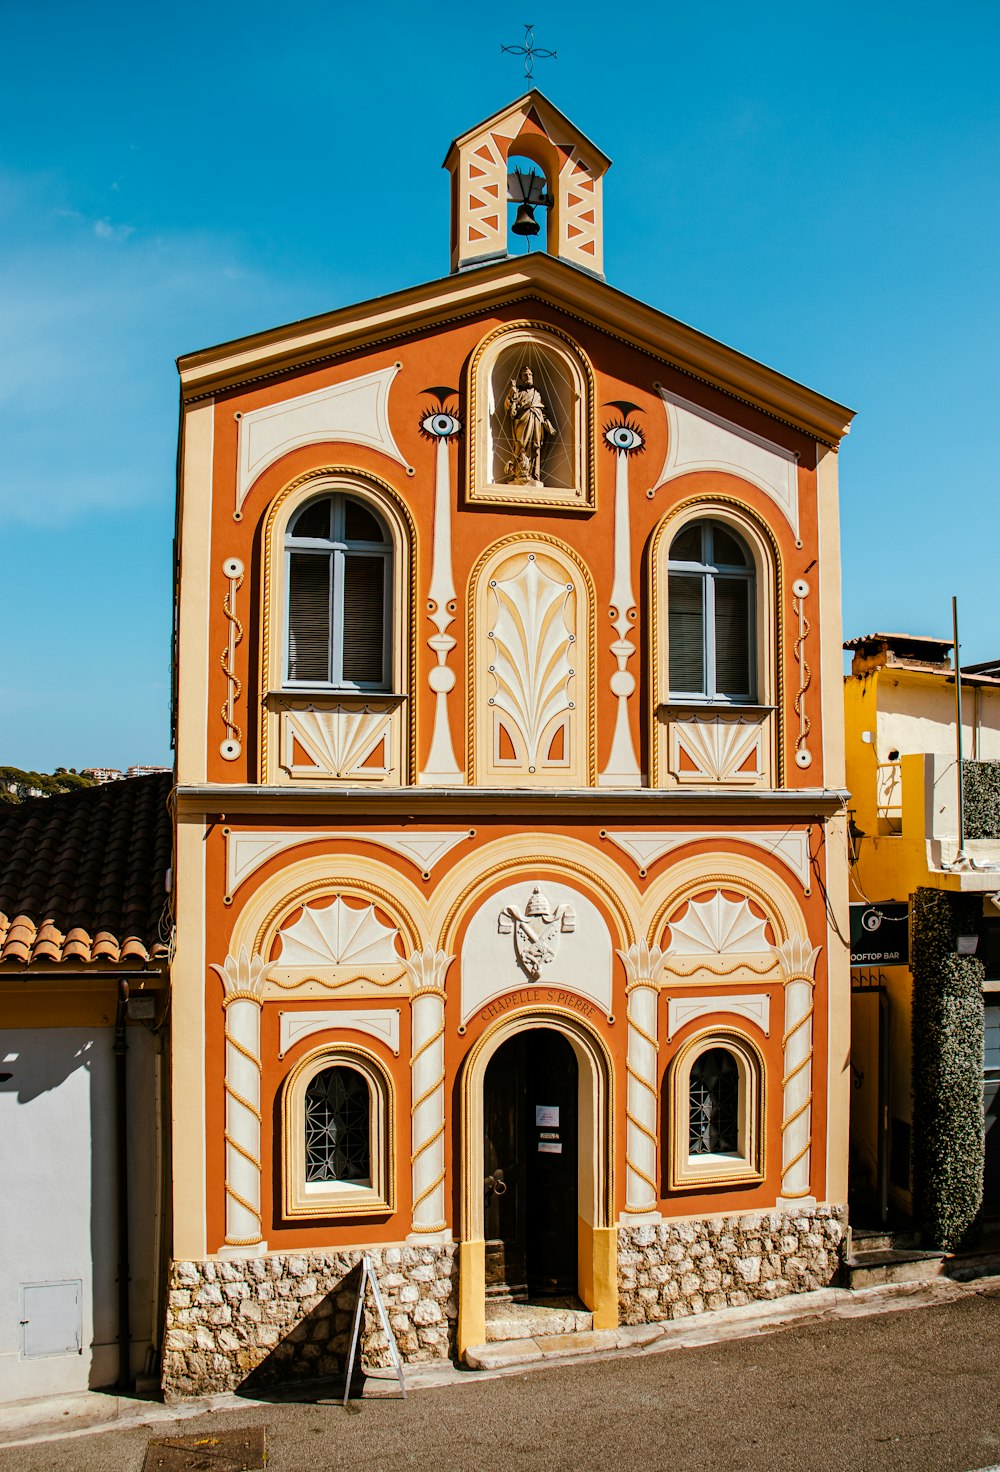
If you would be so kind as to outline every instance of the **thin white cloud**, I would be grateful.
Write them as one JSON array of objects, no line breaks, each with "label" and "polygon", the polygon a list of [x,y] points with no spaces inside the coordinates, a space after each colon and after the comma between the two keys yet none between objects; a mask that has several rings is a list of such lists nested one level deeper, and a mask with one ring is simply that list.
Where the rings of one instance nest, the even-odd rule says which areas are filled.
[{"label": "thin white cloud", "polygon": [[56,180],[13,175],[0,169],[0,335],[7,349],[0,359],[0,518],[40,526],[54,512],[74,520],[95,511],[165,502],[173,495],[177,392],[174,358],[184,351],[315,310],[308,286],[275,281],[244,259],[240,238],[185,230],[150,233],[108,215],[95,218],[80,210]]},{"label": "thin white cloud", "polygon": [[122,241],[135,232],[135,227],[128,224],[115,225],[109,218],[105,217],[93,221],[93,233],[100,239],[114,241]]}]

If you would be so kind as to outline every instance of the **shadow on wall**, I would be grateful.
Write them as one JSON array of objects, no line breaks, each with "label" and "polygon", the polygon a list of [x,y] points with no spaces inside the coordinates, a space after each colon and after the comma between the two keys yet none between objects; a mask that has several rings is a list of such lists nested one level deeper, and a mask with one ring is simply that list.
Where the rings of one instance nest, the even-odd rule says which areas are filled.
[{"label": "shadow on wall", "polygon": [[[111,1386],[118,1378],[117,1207],[113,1026],[19,1028],[0,1031],[0,1131],[4,1144],[4,1184],[0,1199],[0,1237],[5,1247],[0,1283],[3,1318],[15,1337],[0,1327],[0,1353],[15,1356],[18,1385],[23,1396]],[[132,1370],[141,1368],[150,1337],[156,1183],[152,1073],[155,1042],[142,1028],[129,1028],[129,1111]],[[22,1290],[33,1285],[51,1285],[37,1355],[26,1352],[19,1338]]]},{"label": "shadow on wall", "polygon": [[[239,1393],[256,1396],[280,1386],[317,1380],[343,1379],[362,1274],[360,1262],[277,1342],[238,1388]],[[358,1358],[362,1368],[372,1368],[389,1363],[388,1346],[371,1308],[366,1304],[362,1321]]]},{"label": "shadow on wall", "polygon": [[[174,1263],[172,1271],[163,1364],[163,1391],[171,1399],[233,1390],[255,1395],[268,1388],[342,1376],[359,1288],[361,1250],[278,1254],[254,1258]],[[405,1245],[368,1249],[400,1356],[410,1364],[444,1360],[453,1354],[457,1313],[457,1266],[454,1243],[427,1248]],[[370,1295],[365,1301],[360,1348],[362,1363],[369,1368],[389,1368],[388,1350]]]}]

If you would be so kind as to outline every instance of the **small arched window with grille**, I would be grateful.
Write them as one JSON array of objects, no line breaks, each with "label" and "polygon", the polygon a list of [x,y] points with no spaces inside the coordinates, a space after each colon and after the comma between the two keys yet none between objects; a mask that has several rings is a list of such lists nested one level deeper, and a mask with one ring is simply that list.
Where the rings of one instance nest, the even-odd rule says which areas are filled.
[{"label": "small arched window with grille", "polygon": [[725,1048],[712,1048],[700,1054],[691,1066],[689,1088],[689,1157],[711,1154],[737,1154],[739,1147],[739,1117],[740,1085],[738,1064],[732,1053]]},{"label": "small arched window with grille", "polygon": [[732,528],[718,521],[707,519],[688,523],[676,535],[670,545],[668,567],[669,698],[752,704],[757,698],[757,659],[755,621],[756,589],[755,562],[746,543]]},{"label": "small arched window with grille", "polygon": [[355,1068],[335,1066],[316,1073],[305,1091],[304,1123],[305,1137],[305,1178],[307,1183],[349,1182],[364,1187],[370,1186],[370,1100],[368,1086],[363,1076]]},{"label": "small arched window with grille", "polygon": [[391,689],[391,643],[393,556],[391,537],[380,515],[369,505],[355,497],[340,493],[309,501],[293,518],[285,538],[287,601],[286,686],[328,687],[339,690],[377,691]]},{"label": "small arched window with grille", "polygon": [[759,1182],[764,1179],[765,1134],[764,1129],[765,1082],[763,1057],[757,1045],[742,1033],[727,1028],[697,1034],[681,1046],[669,1069],[671,1128],[669,1134],[669,1190],[679,1190]]},{"label": "small arched window with grille", "polygon": [[390,1214],[395,1208],[394,1111],[393,1084],[385,1068],[370,1052],[351,1044],[339,1043],[321,1048],[305,1056],[289,1073],[282,1090],[282,1145],[284,1188],[283,1214],[288,1218]]}]

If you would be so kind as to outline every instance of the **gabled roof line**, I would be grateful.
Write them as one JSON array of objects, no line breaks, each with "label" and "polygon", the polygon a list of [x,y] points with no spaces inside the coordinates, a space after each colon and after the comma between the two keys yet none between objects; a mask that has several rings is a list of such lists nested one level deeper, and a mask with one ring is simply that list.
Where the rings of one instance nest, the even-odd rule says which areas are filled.
[{"label": "gabled roof line", "polygon": [[597,329],[825,444],[836,446],[847,432],[854,412],[846,407],[558,259],[541,253],[502,260],[178,358],[184,403],[191,403],[356,352],[407,338],[430,327],[440,327],[531,298]]},{"label": "gabled roof line", "polygon": [[453,152],[470,138],[492,127],[526,103],[552,112],[562,125],[603,162],[605,170],[611,167],[612,161],[594,142],[537,88],[533,88],[487,118],[474,125],[453,140],[441,166],[447,168]]}]

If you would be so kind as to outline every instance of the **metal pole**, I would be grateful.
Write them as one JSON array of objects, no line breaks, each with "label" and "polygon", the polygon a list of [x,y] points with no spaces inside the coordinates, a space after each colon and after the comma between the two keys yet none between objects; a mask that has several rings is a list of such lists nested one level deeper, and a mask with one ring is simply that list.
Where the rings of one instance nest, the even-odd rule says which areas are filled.
[{"label": "metal pole", "polygon": [[965,846],[964,796],[962,709],[961,673],[959,659],[959,637],[957,597],[953,596],[952,600],[953,622],[953,658],[955,677],[956,701],[956,738],[958,785],[958,850],[955,863],[966,861]]}]

